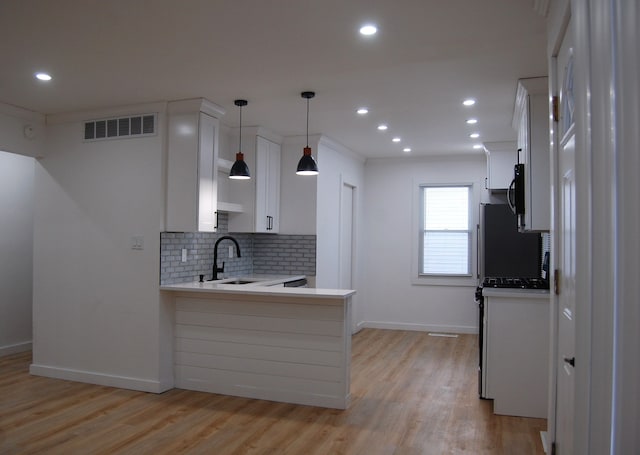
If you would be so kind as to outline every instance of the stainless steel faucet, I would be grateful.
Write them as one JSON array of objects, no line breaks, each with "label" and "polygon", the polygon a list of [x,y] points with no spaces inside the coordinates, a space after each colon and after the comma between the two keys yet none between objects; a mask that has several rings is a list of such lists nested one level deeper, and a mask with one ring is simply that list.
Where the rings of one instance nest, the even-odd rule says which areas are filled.
[{"label": "stainless steel faucet", "polygon": [[221,241],[226,240],[230,240],[235,244],[237,257],[241,257],[240,247],[237,241],[233,237],[229,236],[222,236],[215,242],[214,247],[214,255],[213,266],[212,277],[209,281],[214,281],[218,279],[218,273],[224,273],[224,268],[225,262],[223,261],[222,267],[218,268],[217,264],[218,250],[218,246]]}]

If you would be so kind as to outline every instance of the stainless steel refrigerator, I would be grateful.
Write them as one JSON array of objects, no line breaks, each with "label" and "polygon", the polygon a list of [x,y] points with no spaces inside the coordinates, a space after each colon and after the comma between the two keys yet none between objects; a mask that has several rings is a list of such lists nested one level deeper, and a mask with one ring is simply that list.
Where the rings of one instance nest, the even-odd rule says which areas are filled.
[{"label": "stainless steel refrigerator", "polygon": [[482,204],[479,243],[480,249],[479,253],[480,263],[480,284],[487,277],[522,278],[539,278],[541,274],[541,236],[537,233],[522,233],[517,230],[517,218],[507,204]]}]

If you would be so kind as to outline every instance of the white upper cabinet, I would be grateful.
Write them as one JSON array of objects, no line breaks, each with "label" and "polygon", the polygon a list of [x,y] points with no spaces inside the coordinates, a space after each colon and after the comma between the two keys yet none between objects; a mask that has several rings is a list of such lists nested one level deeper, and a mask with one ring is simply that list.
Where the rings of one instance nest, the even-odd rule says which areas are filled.
[{"label": "white upper cabinet", "polygon": [[518,161],[524,165],[524,203],[524,214],[519,216],[520,231],[537,232],[550,231],[550,149],[548,80],[545,76],[537,78],[519,79],[518,84],[513,121],[513,126],[517,131]]},{"label": "white upper cabinet", "polygon": [[502,142],[484,142],[484,147],[487,160],[487,169],[486,188],[493,191],[506,191],[514,177],[514,166],[517,160],[517,143],[514,141],[504,141]]},{"label": "white upper cabinet", "polygon": [[168,140],[166,230],[181,232],[215,232],[217,228],[217,195],[219,118],[225,113],[222,108],[204,99],[193,99],[172,102],[168,103]]},{"label": "white upper cabinet", "polygon": [[279,232],[280,172],[281,150],[280,145],[258,136],[256,140],[256,169],[255,173],[256,185],[256,203],[255,212],[256,232],[270,232],[275,233]]},{"label": "white upper cabinet", "polygon": [[243,148],[244,158],[249,168],[251,176],[251,180],[233,180],[229,182],[230,201],[243,207],[243,213],[229,213],[229,232],[278,233],[280,224],[280,191],[281,139],[261,128],[242,128],[247,134],[243,136]]}]

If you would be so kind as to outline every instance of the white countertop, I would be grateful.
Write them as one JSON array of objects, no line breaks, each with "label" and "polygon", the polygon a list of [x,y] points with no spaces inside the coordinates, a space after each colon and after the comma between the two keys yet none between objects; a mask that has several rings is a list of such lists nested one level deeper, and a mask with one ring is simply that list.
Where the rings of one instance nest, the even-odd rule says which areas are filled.
[{"label": "white countertop", "polygon": [[509,288],[499,288],[485,287],[482,291],[482,296],[493,297],[507,297],[541,299],[545,299],[550,300],[550,291],[543,289],[531,289]]},{"label": "white countertop", "polygon": [[[314,298],[341,298],[345,299],[355,294],[356,290],[314,288],[296,287],[285,287],[280,285],[286,282],[304,279],[305,275],[295,276],[261,275],[251,275],[249,276],[240,276],[221,280],[200,282],[192,282],[162,285],[160,287],[160,291],[186,292],[213,294],[223,293],[232,294],[263,295],[274,296],[278,295],[283,296],[296,296]],[[252,283],[242,284],[224,284],[233,279],[248,280],[258,280]]]}]

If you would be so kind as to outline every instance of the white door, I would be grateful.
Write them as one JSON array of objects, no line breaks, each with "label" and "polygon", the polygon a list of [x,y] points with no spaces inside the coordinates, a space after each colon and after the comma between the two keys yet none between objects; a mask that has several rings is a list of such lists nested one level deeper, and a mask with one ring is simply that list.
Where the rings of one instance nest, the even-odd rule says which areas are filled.
[{"label": "white door", "polygon": [[[354,289],[353,276],[354,254],[354,222],[355,194],[356,188],[346,183],[343,183],[341,194],[340,234],[340,264],[339,287],[342,289]],[[355,332],[357,324],[356,297],[352,298],[352,332]]]},{"label": "white door", "polygon": [[555,229],[558,236],[556,260],[557,314],[554,318],[557,322],[557,349],[555,353],[556,371],[556,397],[555,432],[556,454],[568,455],[573,453],[575,378],[575,338],[576,294],[575,290],[576,276],[576,206],[575,155],[575,125],[573,119],[573,48],[571,27],[569,23],[556,58],[557,69],[555,86],[560,90],[558,133],[560,139],[557,150],[557,188],[555,196],[558,206],[558,218],[555,224]]}]

